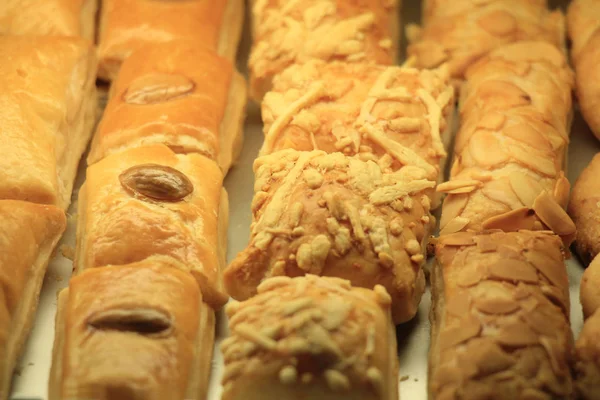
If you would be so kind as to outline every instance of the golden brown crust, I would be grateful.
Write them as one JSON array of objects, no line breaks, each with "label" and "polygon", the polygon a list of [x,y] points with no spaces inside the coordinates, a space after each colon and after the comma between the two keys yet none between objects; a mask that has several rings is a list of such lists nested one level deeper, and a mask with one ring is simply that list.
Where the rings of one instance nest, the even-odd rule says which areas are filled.
[{"label": "golden brown crust", "polygon": [[0,64],[0,150],[2,154],[0,161],[0,198],[52,204],[65,209],[70,205],[72,188],[80,158],[92,133],[96,109],[95,72],[96,64],[93,47],[88,41],[76,38],[56,37],[0,36],[0,59],[11,60]]},{"label": "golden brown crust", "polygon": [[243,22],[244,4],[243,0],[215,0],[167,1],[127,0],[102,0],[98,50],[99,58],[99,78],[106,80],[113,80],[117,77],[121,62],[143,45],[162,43],[173,40],[189,40],[198,45],[204,45],[230,60],[235,60]]},{"label": "golden brown crust", "polygon": [[432,2],[425,3],[424,28],[412,26],[408,30],[409,44],[407,52],[409,56],[415,57],[415,65],[420,68],[432,68],[448,62],[452,77],[462,81],[468,67],[490,51],[507,44],[519,41],[544,41],[561,49],[565,49],[565,26],[564,15],[559,11],[551,12],[547,10],[545,1],[525,0],[486,0],[482,1],[470,0],[451,1]]},{"label": "golden brown crust", "polygon": [[572,44],[572,57],[577,77],[577,94],[582,114],[596,137],[600,138],[600,117],[597,111],[600,106],[600,74],[598,67],[600,60],[600,3],[594,0],[575,0],[570,3],[568,14],[568,29]]},{"label": "golden brown crust", "polygon": [[0,4],[0,34],[13,35],[32,35],[81,36],[93,42],[95,31],[95,16],[97,8],[97,0],[91,0],[3,0]]},{"label": "golden brown crust", "polygon": [[8,398],[14,368],[30,330],[34,318],[40,292],[48,263],[59,240],[66,227],[65,213],[57,207],[3,199],[0,203],[0,283],[0,400]]},{"label": "golden brown crust", "polygon": [[571,119],[571,92],[573,76],[564,56],[553,46],[540,42],[522,42],[497,49],[469,68],[466,81],[461,94],[461,127],[455,142],[455,152],[450,181],[438,186],[437,191],[449,194],[444,202],[441,224],[441,234],[467,230],[498,229],[513,231],[521,229],[538,230],[551,229],[569,243],[574,239],[575,226],[564,210],[568,203],[569,183],[564,174]]},{"label": "golden brown crust", "polygon": [[258,400],[267,397],[281,399],[285,398],[375,400],[398,400],[398,362],[396,350],[395,330],[390,315],[391,299],[383,287],[377,286],[374,291],[350,287],[350,282],[339,279],[308,275],[296,278],[280,277],[269,279],[259,286],[258,295],[242,303],[233,302],[227,306],[231,336],[222,341],[221,350],[225,359],[223,400]]},{"label": "golden brown crust", "polygon": [[122,266],[110,266],[86,271],[71,279],[70,286],[60,294],[56,328],[56,338],[49,390],[51,400],[91,398],[99,400],[134,398],[139,399],[204,399],[207,391],[206,381],[212,353],[214,325],[214,311],[202,302],[202,295],[193,277],[186,272],[173,267],[170,263],[153,260]]},{"label": "golden brown crust", "polygon": [[219,56],[212,50],[187,41],[174,41],[140,48],[122,64],[119,76],[112,86],[110,99],[96,133],[87,163],[92,164],[113,153],[142,145],[162,143],[179,153],[200,153],[218,162],[225,173],[228,170],[241,144],[242,126],[245,112],[246,90],[244,78],[237,72],[231,62]]},{"label": "golden brown crust", "polygon": [[247,299],[256,293],[256,288],[263,280],[275,276],[296,276],[312,274],[348,279],[355,286],[372,288],[379,283],[387,289],[393,300],[393,316],[396,323],[407,321],[415,315],[425,284],[423,270],[425,245],[435,223],[430,213],[430,200],[426,193],[435,186],[435,182],[427,179],[427,172],[417,167],[405,167],[395,172],[386,171],[372,161],[365,162],[339,153],[327,154],[321,151],[301,152],[287,149],[255,160],[255,195],[252,203],[253,219],[250,243],[227,268],[224,274],[225,285],[230,295],[239,300]]},{"label": "golden brown crust", "polygon": [[150,257],[164,257],[178,261],[195,276],[201,287],[206,302],[216,308],[222,306],[228,298],[223,289],[221,272],[224,248],[220,236],[225,234],[219,226],[221,210],[226,211],[222,206],[222,173],[212,160],[197,154],[177,155],[162,144],[132,149],[109,156],[88,168],[86,182],[80,192],[77,249],[75,259],[75,272],[106,265],[120,265],[140,261]]},{"label": "golden brown crust", "polygon": [[[364,161],[373,160],[386,169],[396,170],[405,165],[418,166],[429,171],[433,180],[442,179],[446,156],[446,150],[451,139],[451,120],[454,110],[454,92],[450,85],[447,69],[419,71],[411,68],[391,67],[313,60],[301,65],[293,65],[275,78],[272,91],[266,94],[262,103],[262,114],[264,125],[265,141],[261,151],[262,156],[288,147],[300,151],[322,150],[328,153],[340,151],[349,156],[357,155]],[[437,198],[432,207],[438,203]]]},{"label": "golden brown crust", "polygon": [[292,64],[300,64],[312,59],[319,59],[327,61],[369,62],[375,64],[389,65],[395,63],[399,44],[399,33],[397,17],[398,0],[315,0],[295,1],[273,0],[254,0],[252,6],[253,28],[253,37],[254,43],[248,63],[250,72],[250,94],[253,99],[260,101],[266,92],[270,90],[273,77]]},{"label": "golden brown crust", "polygon": [[549,232],[524,231],[508,233],[496,231],[477,234],[463,232],[441,237],[436,247],[437,262],[432,279],[432,344],[430,351],[429,391],[430,398],[445,399],[515,399],[570,398],[573,388],[569,365],[574,343],[569,325],[569,287],[560,238]]}]

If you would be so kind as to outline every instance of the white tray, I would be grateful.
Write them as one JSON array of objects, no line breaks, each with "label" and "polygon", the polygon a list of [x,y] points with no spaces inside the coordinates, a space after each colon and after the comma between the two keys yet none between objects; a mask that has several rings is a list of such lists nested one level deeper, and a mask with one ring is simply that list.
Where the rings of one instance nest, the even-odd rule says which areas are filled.
[{"label": "white tray", "polygon": [[[46,400],[54,332],[54,319],[56,308],[56,297],[59,290],[67,286],[73,263],[59,253],[49,267],[41,295],[35,324],[14,379],[12,400],[37,399]],[[241,158],[226,178],[225,185],[228,191],[231,204],[230,209],[228,260],[232,260],[234,256],[246,246],[249,236],[249,228],[251,220],[250,204],[252,199],[254,178],[252,170],[252,164],[262,143],[263,134],[259,107],[255,104],[249,104],[245,132],[245,143]],[[426,399],[427,367],[427,355],[429,343],[429,316],[430,299],[429,289],[423,297],[418,314],[414,320],[397,328],[400,365],[400,394],[403,399],[417,400]],[[574,123],[569,154],[568,178],[572,184],[596,152],[600,151],[600,143],[593,136],[577,112]],[[582,315],[579,299],[579,283],[584,269],[575,256],[566,263],[570,282],[572,330],[577,337],[582,326]],[[208,400],[220,400],[221,389],[222,358],[218,350],[218,344],[227,334],[227,323],[223,313],[219,313],[217,335]],[[75,201],[70,210],[67,230],[60,244],[74,248],[77,202]],[[402,22],[418,22],[420,5],[418,1],[405,0]],[[244,72],[249,48],[249,29],[246,21],[245,37],[242,43],[238,66]],[[83,182],[85,169],[81,167],[74,198]]]}]

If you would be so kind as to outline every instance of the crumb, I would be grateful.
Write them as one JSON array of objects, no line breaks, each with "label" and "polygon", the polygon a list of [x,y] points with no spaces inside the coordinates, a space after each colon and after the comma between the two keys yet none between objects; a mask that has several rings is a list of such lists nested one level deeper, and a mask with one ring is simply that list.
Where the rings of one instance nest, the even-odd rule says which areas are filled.
[{"label": "crumb", "polygon": [[63,256],[64,257],[72,261],[74,260],[75,250],[76,249],[72,246],[62,245],[60,248],[61,253]]},{"label": "crumb", "polygon": [[406,376],[402,376],[400,379],[400,382],[403,382],[408,380],[409,378],[409,376],[408,375],[404,375]]},{"label": "crumb", "polygon": [[416,382],[418,382],[418,379],[416,378],[413,380]]},{"label": "crumb", "polygon": [[19,376],[20,378],[22,371],[22,367],[20,366],[16,366],[18,367],[15,367],[14,371],[14,375]]},{"label": "crumb", "polygon": [[32,366],[35,364],[33,362],[29,362],[28,365],[28,366]]}]

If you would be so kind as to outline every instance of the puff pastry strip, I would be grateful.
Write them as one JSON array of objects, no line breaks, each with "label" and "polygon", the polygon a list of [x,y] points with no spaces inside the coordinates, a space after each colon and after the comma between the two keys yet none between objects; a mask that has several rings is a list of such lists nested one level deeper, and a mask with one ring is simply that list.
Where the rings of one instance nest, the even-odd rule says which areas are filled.
[{"label": "puff pastry strip", "polygon": [[222,342],[221,350],[225,359],[223,400],[263,400],[267,391],[270,397],[280,399],[309,399],[398,400],[398,364],[395,331],[390,315],[391,298],[382,286],[376,286],[374,291],[351,287],[350,282],[339,279],[308,275],[296,278],[280,277],[269,279],[259,286],[257,296],[241,303],[231,303],[226,307],[231,335]]},{"label": "puff pastry strip", "polygon": [[151,0],[102,0],[98,42],[99,65],[98,76],[104,80],[115,80],[122,62],[134,51],[147,44],[154,44],[177,40],[189,40],[198,45],[203,45],[218,52],[218,54],[232,61],[235,60],[243,26],[244,0],[189,0],[185,1]]},{"label": "puff pastry strip", "polygon": [[421,68],[433,68],[445,63],[449,65],[451,76],[458,81],[463,80],[467,68],[476,61],[494,49],[510,43],[521,41],[544,41],[552,44],[561,49],[565,50],[565,18],[561,11],[549,12],[545,1],[525,0],[465,0],[453,1],[441,0],[424,3],[424,27],[408,26],[407,33],[409,44],[407,51],[408,57],[414,57],[414,66]]},{"label": "puff pastry strip", "polygon": [[204,303],[202,293],[191,275],[163,261],[147,260],[123,266],[110,266],[86,271],[71,279],[69,287],[59,293],[52,369],[50,375],[49,400],[91,399],[95,400],[132,399],[156,400],[163,399],[182,400],[186,399],[199,400],[205,399],[213,350],[215,323],[214,311]]},{"label": "puff pastry strip", "polygon": [[259,102],[266,92],[270,90],[273,77],[293,64],[300,64],[312,59],[320,59],[326,61],[366,62],[375,64],[390,65],[396,62],[400,37],[398,12],[400,0],[369,0],[365,1],[331,0],[254,0],[252,3],[253,45],[248,63],[250,75],[250,96]]},{"label": "puff pastry strip", "polygon": [[214,51],[185,41],[171,41],[171,42],[147,46],[133,53],[122,65],[118,79],[112,84],[111,95],[93,141],[88,163],[92,164],[113,153],[129,148],[147,144],[164,143],[177,152],[186,153],[200,153],[217,161],[225,173],[241,152],[246,99],[246,82],[230,61],[217,55]]},{"label": "puff pastry strip", "polygon": [[573,76],[562,53],[550,44],[539,42],[523,42],[505,46],[494,51],[469,68],[460,101],[461,127],[456,137],[454,161],[449,182],[439,185],[437,190],[449,194],[444,202],[441,223],[441,235],[464,230],[501,229],[506,231],[551,229],[569,243],[574,239],[575,226],[564,210],[567,205],[570,185],[564,174],[571,119],[571,92]]},{"label": "puff pastry strip", "polygon": [[68,208],[79,161],[91,136],[96,114],[96,90],[95,86],[96,64],[93,47],[90,42],[79,38],[52,37],[0,36],[0,59],[6,60],[0,64],[0,147],[2,154],[0,161],[0,199],[21,200],[54,205],[64,209]]},{"label": "puff pastry strip", "polygon": [[[450,142],[455,100],[447,69],[443,68],[434,71],[338,62],[327,63],[320,60],[313,60],[303,64],[290,67],[275,78],[272,91],[268,92],[262,101],[262,116],[264,124],[265,141],[260,154],[264,155],[287,148],[303,151],[320,150],[330,153],[340,151],[349,156],[357,155],[360,159],[376,161],[383,169],[395,170],[407,165],[418,166],[428,171],[432,180],[442,180],[446,161],[446,151]],[[431,207],[436,208],[439,202],[437,197]]]},{"label": "puff pastry strip", "polygon": [[4,400],[8,398],[13,372],[33,322],[40,292],[48,264],[55,248],[66,227],[66,218],[64,212],[55,206],[34,204],[27,202],[8,200],[0,200],[0,207],[0,286],[0,399]]},{"label": "puff pastry strip", "polygon": [[573,348],[573,339],[569,323],[569,287],[560,238],[548,232],[521,231],[512,233],[490,232],[479,234],[462,232],[441,237],[436,247],[437,261],[432,274],[431,344],[429,358],[429,399],[522,399],[571,398],[573,387],[569,364]]},{"label": "puff pastry strip", "polygon": [[228,200],[226,191],[222,188],[223,174],[212,160],[197,154],[177,155],[164,145],[154,145],[127,150],[107,157],[88,168],[86,181],[79,192],[79,214],[77,230],[77,246],[74,264],[76,274],[90,268],[132,263],[154,256],[176,260],[198,280],[205,302],[216,308],[222,306],[229,298],[224,292],[221,274],[225,264],[227,228],[228,224]]},{"label": "puff pastry strip", "polygon": [[250,242],[225,270],[224,277],[226,289],[233,298],[243,300],[255,295],[257,286],[265,279],[277,276],[296,276],[310,274],[337,277],[350,280],[353,285],[371,289],[380,284],[387,289],[393,300],[392,312],[395,323],[407,321],[414,316],[426,284],[423,271],[425,245],[435,223],[430,213],[430,200],[426,193],[435,186],[435,181],[427,180],[427,172],[417,167],[405,167],[395,172],[386,171],[373,161],[364,161],[338,153],[328,154],[322,151],[302,152],[287,149],[259,158],[255,162],[255,194],[252,204],[253,219]]},{"label": "puff pastry strip", "polygon": [[97,0],[1,0],[0,5],[0,34],[13,35],[31,35],[80,36],[93,42],[95,34],[95,17],[97,9]]},{"label": "puff pastry strip", "polygon": [[572,60],[576,72],[577,94],[582,114],[596,137],[600,138],[600,118],[597,111],[600,106],[600,72],[598,72],[598,65],[600,61],[600,2],[592,0],[575,0],[570,3],[568,14],[568,29],[572,44]]}]

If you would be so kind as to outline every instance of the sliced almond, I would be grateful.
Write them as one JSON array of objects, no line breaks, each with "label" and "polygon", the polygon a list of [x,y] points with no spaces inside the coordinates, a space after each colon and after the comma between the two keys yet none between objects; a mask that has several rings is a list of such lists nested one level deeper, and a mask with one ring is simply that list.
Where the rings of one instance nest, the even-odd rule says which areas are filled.
[{"label": "sliced almond", "polygon": [[544,175],[551,177],[556,176],[559,171],[552,156],[542,156],[524,148],[518,145],[513,145],[509,147],[511,156],[518,162],[527,167]]},{"label": "sliced almond", "polygon": [[509,175],[509,181],[513,190],[519,199],[525,207],[531,208],[535,200],[541,191],[541,187],[534,182],[523,174],[518,172],[514,172]]},{"label": "sliced almond", "polygon": [[564,175],[564,172],[561,171],[559,179],[557,179],[554,189],[554,193],[553,194],[555,199],[560,206],[564,209],[566,209],[568,205],[570,190],[570,184],[568,180]]},{"label": "sliced almond", "polygon": [[550,361],[550,363],[555,374],[559,376],[565,375],[568,371],[567,372],[568,367],[567,362],[564,356],[563,346],[558,344],[556,340],[551,339],[547,337],[541,337],[540,342],[546,351]]},{"label": "sliced almond", "polygon": [[479,235],[474,238],[477,245],[478,249],[481,253],[485,253],[492,252],[496,251],[498,246],[497,241],[490,235]]},{"label": "sliced almond", "polygon": [[516,196],[512,190],[512,188],[508,179],[495,179],[485,184],[482,189],[481,192],[484,196],[490,199],[506,206],[510,209],[518,209],[522,207],[521,201]]},{"label": "sliced almond", "polygon": [[456,217],[448,222],[448,224],[442,228],[440,232],[440,236],[455,233],[460,231],[466,227],[470,223],[470,219],[462,217]]},{"label": "sliced almond", "polygon": [[502,350],[494,341],[489,338],[482,338],[482,339],[470,344],[470,348],[468,350],[469,356],[477,366],[478,370],[477,376],[480,378],[503,371],[514,365],[515,359]]},{"label": "sliced almond", "polygon": [[517,29],[518,23],[515,17],[507,11],[499,9],[489,12],[478,18],[477,22],[480,27],[489,33],[494,36],[502,36],[509,35]]},{"label": "sliced almond", "polygon": [[520,260],[510,259],[499,259],[496,263],[489,265],[488,270],[491,278],[513,282],[538,283],[538,278],[536,269],[528,263]]},{"label": "sliced almond", "polygon": [[474,234],[469,232],[459,232],[451,234],[445,235],[440,235],[439,242],[437,242],[441,245],[448,246],[470,246],[474,245]]},{"label": "sliced almond", "polygon": [[455,346],[479,335],[482,328],[480,321],[472,315],[460,321],[460,325],[443,330],[440,334],[439,341],[439,347],[441,351]]},{"label": "sliced almond", "polygon": [[527,260],[539,271],[554,285],[558,287],[564,287],[568,284],[568,280],[562,260],[555,260],[543,254],[539,251],[528,251],[525,255]]},{"label": "sliced almond", "polygon": [[504,151],[504,147],[498,139],[491,131],[481,130],[474,133],[470,140],[469,147],[471,155],[476,161],[479,164],[486,167],[495,166],[504,163],[509,160],[509,155]]},{"label": "sliced almond", "polygon": [[517,123],[506,127],[502,130],[503,134],[510,138],[542,151],[552,151],[552,147],[551,144],[547,138],[530,124],[526,123]]},{"label": "sliced almond", "polygon": [[441,218],[440,225],[445,227],[449,221],[459,216],[465,208],[469,200],[469,196],[465,195],[450,195],[444,200]]},{"label": "sliced almond", "polygon": [[445,311],[450,315],[458,317],[462,317],[468,313],[471,306],[471,302],[468,296],[458,296],[447,299],[445,306]]},{"label": "sliced almond", "polygon": [[527,324],[516,322],[500,327],[499,331],[495,338],[500,344],[515,347],[521,347],[539,344],[540,338]]},{"label": "sliced almond", "polygon": [[479,297],[475,299],[473,303],[476,308],[480,311],[485,313],[494,315],[509,314],[519,309],[520,307],[517,301],[510,299],[499,298],[489,296],[491,297]]},{"label": "sliced almond", "polygon": [[193,192],[194,188],[192,183],[186,175],[174,168],[167,166],[155,164],[144,164],[129,168],[119,175],[119,179],[122,187],[132,194],[141,195],[155,200],[164,201],[179,201]]},{"label": "sliced almond", "polygon": [[448,193],[459,189],[477,187],[481,185],[481,182],[476,180],[453,180],[437,185],[437,192]]},{"label": "sliced almond", "polygon": [[193,82],[188,78],[182,75],[176,74],[154,73],[139,77],[133,81],[127,90],[124,94],[124,101],[129,104],[144,105],[164,102],[178,98],[186,95],[193,91],[195,86]]},{"label": "sliced almond", "polygon": [[476,285],[484,278],[486,274],[484,268],[465,268],[463,266],[459,266],[464,268],[459,272],[457,279],[457,284],[462,287],[471,287]]},{"label": "sliced almond", "polygon": [[506,212],[506,213],[491,217],[482,223],[482,228],[487,230],[490,229],[499,229],[506,232],[515,232],[521,230],[531,230],[536,219],[534,211],[529,208],[524,207]]},{"label": "sliced almond", "polygon": [[500,129],[504,124],[506,120],[506,116],[500,113],[495,112],[486,113],[482,118],[480,118],[477,124],[477,127],[496,131]]},{"label": "sliced almond", "polygon": [[574,223],[562,207],[545,191],[538,196],[534,202],[533,208],[535,211],[538,218],[554,232],[559,236],[570,235],[576,232],[576,228]]}]

